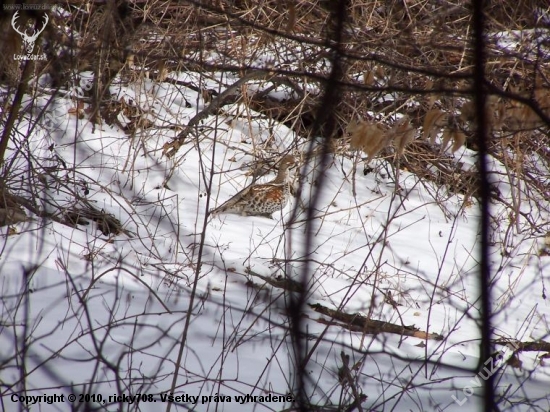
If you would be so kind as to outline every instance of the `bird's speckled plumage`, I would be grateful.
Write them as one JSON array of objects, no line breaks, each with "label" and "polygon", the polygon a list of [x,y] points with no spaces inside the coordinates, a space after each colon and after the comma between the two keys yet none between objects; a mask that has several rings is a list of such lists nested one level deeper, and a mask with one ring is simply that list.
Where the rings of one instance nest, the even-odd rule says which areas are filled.
[{"label": "bird's speckled plumage", "polygon": [[271,217],[271,214],[284,208],[291,195],[290,190],[290,184],[288,181],[288,170],[296,165],[294,157],[290,155],[282,157],[280,162],[277,177],[269,183],[263,184],[253,184],[242,190],[227,201],[217,208],[211,211],[212,214],[225,213],[239,214],[243,216],[258,216]]}]

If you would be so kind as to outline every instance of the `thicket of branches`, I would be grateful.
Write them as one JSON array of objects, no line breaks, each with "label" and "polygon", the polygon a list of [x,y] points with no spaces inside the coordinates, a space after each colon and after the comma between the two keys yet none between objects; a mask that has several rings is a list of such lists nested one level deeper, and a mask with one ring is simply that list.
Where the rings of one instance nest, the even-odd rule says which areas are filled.
[{"label": "thicket of branches", "polygon": [[[332,8],[323,2],[264,2],[260,5],[246,2],[210,4],[137,1],[127,2],[87,3],[85,7],[72,7],[70,17],[53,14],[43,40],[48,60],[12,74],[20,62],[5,62],[4,81],[15,88],[24,73],[26,83],[47,72],[54,90],[62,91],[81,82],[81,72],[93,71],[91,90],[75,98],[75,110],[84,111],[99,121],[117,122],[117,114],[124,112],[132,121],[123,127],[131,132],[137,127],[150,126],[143,109],[109,97],[109,86],[117,74],[125,81],[147,78],[170,82],[169,73],[192,70],[204,73],[225,72],[270,80],[272,90],[281,84],[294,92],[286,98],[278,101],[268,94],[271,89],[254,92],[238,88],[219,99],[217,90],[204,90],[202,85],[186,84],[213,100],[212,113],[230,103],[243,100],[250,107],[290,126],[300,137],[307,139],[316,124],[315,115],[330,72],[335,45],[327,36],[333,28]],[[447,185],[451,191],[470,194],[475,191],[475,174],[457,182],[457,173],[464,172],[446,156],[434,157],[436,136],[443,131],[442,149],[448,146],[454,151],[463,145],[476,150],[472,77],[471,8],[466,1],[437,5],[422,1],[412,4],[405,2],[353,2],[346,5],[340,50],[343,70],[338,79],[338,103],[335,108],[336,125],[327,134],[334,138],[333,149],[349,153],[351,149],[361,151],[365,159],[381,156],[392,160],[397,151],[400,164],[418,175]],[[487,27],[486,85],[488,94],[489,152],[523,177],[537,196],[544,197],[546,189],[534,170],[524,171],[533,155],[548,163],[547,110],[549,103],[546,54],[547,11],[534,0],[518,7],[512,2],[501,2],[486,9]],[[6,56],[17,47],[18,34],[7,29]],[[192,128],[188,126],[166,150],[169,155],[185,140]],[[5,120],[11,109],[10,100],[6,98],[3,112]],[[3,26],[9,25],[10,15],[3,16]],[[260,56],[272,51],[264,62]],[[393,142],[396,150],[388,149]]]},{"label": "thicket of branches", "polygon": [[[33,218],[77,228],[92,224],[98,228],[97,241],[136,236],[135,228],[144,228],[146,235],[154,231],[136,216],[128,226],[86,198],[91,184],[109,190],[103,182],[90,182],[85,173],[69,163],[52,147],[49,152],[33,153],[26,140],[33,131],[46,129],[57,97],[69,95],[74,103],[70,115],[91,120],[98,128],[104,123],[120,127],[136,142],[133,155],[152,144],[166,161],[175,159],[174,171],[187,151],[208,139],[209,127],[204,121],[210,116],[223,116],[225,108],[237,103],[251,119],[253,110],[273,122],[282,122],[296,134],[290,148],[300,152],[304,162],[314,165],[301,179],[314,181],[322,189],[323,169],[345,157],[368,173],[383,173],[396,180],[395,201],[407,196],[399,187],[400,172],[411,172],[428,190],[432,182],[441,187],[432,198],[451,220],[483,201],[507,205],[508,214],[496,215],[488,209],[488,227],[509,226],[509,234],[502,239],[487,232],[487,242],[498,243],[503,252],[500,267],[492,270],[502,272],[512,258],[516,234],[526,239],[544,236],[548,228],[550,159],[550,102],[549,55],[550,9],[539,1],[495,1],[484,8],[482,88],[474,82],[476,59],[473,18],[474,10],[467,1],[261,1],[120,1],[59,3],[49,12],[50,22],[37,43],[48,57],[44,62],[19,62],[6,58],[21,47],[19,35],[10,29],[12,14],[6,12],[0,19],[0,31],[7,40],[2,44],[1,77],[1,157],[0,215],[3,225],[12,225]],[[308,263],[297,278],[287,281],[261,279],[289,295],[283,309],[289,314],[285,336],[292,338],[295,371],[291,385],[301,410],[361,410],[366,395],[361,388],[360,364],[368,361],[368,350],[354,365],[343,351],[335,385],[342,389],[341,405],[311,405],[307,395],[314,384],[305,375],[316,345],[306,344],[300,315],[306,310],[311,282]],[[112,83],[145,84],[150,81],[185,87],[199,92],[206,105],[187,124],[161,122],[146,104],[122,99],[110,93]],[[197,248],[187,254],[187,268],[175,271],[162,264],[153,267],[174,289],[184,284],[190,291],[189,314],[194,307],[203,262],[208,213],[198,223]],[[452,155],[463,148],[478,152],[483,137],[487,154],[506,166],[501,179],[511,187],[511,196],[502,195],[494,185],[484,199],[478,187],[489,178]],[[377,334],[383,326],[373,324],[374,299],[364,312],[370,314],[359,322],[342,307],[333,312],[318,307],[329,323]],[[308,193],[302,184],[298,189],[299,199],[289,224],[305,223],[305,234],[311,234],[317,214],[317,191]],[[255,144],[253,157],[271,162],[280,152],[270,141]],[[2,394],[23,391],[26,372],[19,361],[20,379],[0,388]],[[486,133],[479,135],[477,102],[481,94],[485,100]],[[191,315],[185,316],[181,342],[172,345],[180,354],[175,369],[179,368]],[[458,193],[463,201],[460,214],[448,208],[445,201]],[[214,171],[205,179],[204,190],[212,207]],[[197,81],[181,81],[174,73],[201,73]],[[491,339],[482,354],[497,343],[489,323],[483,325]],[[4,360],[5,364],[25,358],[25,347],[18,348],[13,359]],[[124,392],[116,366],[108,364],[117,378],[117,390]],[[306,253],[315,249],[314,239],[306,235]],[[87,290],[78,292],[79,301],[85,311]],[[103,255],[92,248],[86,258],[94,261]],[[22,340],[30,331],[14,332],[14,343]],[[365,280],[376,289],[379,285],[378,274]],[[123,270],[113,259],[102,268]],[[284,273],[293,271],[291,261],[281,264]],[[41,13],[29,11],[22,18],[37,19]],[[501,409],[507,407],[505,396],[498,401]],[[217,81],[218,88],[206,87],[206,82]],[[177,388],[177,374],[173,375],[172,389]],[[177,217],[170,216],[171,223],[177,228]],[[546,255],[548,250],[536,250],[534,254]],[[521,206],[531,204],[531,214]],[[170,188],[170,174],[163,185]],[[375,240],[384,244],[386,234]],[[98,355],[97,364],[108,363]],[[426,330],[426,339],[436,337]],[[135,173],[130,164],[124,171]],[[487,281],[496,273],[485,273]],[[189,245],[177,243],[182,251]]]}]

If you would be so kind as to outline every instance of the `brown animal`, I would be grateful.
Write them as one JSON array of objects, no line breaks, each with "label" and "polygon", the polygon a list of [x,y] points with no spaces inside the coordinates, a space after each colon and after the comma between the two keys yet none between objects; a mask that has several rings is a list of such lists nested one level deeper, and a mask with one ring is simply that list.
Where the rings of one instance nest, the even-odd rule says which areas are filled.
[{"label": "brown animal", "polygon": [[239,192],[220,206],[210,212],[213,214],[226,213],[239,214],[243,216],[261,216],[271,218],[271,214],[284,208],[288,201],[291,195],[290,186],[288,179],[288,170],[296,166],[296,162],[294,157],[290,155],[286,155],[281,159],[276,178],[270,182],[265,184],[254,184],[247,187]]}]

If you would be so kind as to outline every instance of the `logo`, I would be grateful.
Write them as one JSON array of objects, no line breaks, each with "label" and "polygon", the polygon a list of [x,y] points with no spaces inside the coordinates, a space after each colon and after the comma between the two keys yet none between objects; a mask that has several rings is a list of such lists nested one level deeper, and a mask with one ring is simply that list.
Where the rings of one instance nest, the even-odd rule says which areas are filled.
[{"label": "logo", "polygon": [[15,59],[20,60],[45,60],[45,55],[32,55],[35,45],[35,43],[38,37],[44,30],[49,20],[47,13],[44,14],[44,22],[41,29],[36,31],[33,29],[32,35],[28,35],[25,31],[21,31],[18,26],[16,21],[19,16],[19,11],[16,11],[13,16],[11,23],[13,28],[22,38],[23,43],[22,48],[24,55],[14,55]]}]

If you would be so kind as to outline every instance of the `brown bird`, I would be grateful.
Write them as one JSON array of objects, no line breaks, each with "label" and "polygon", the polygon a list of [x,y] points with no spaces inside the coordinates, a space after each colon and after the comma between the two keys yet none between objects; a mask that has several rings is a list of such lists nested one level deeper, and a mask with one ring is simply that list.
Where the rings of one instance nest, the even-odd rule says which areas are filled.
[{"label": "brown bird", "polygon": [[281,159],[276,178],[270,182],[265,184],[254,184],[247,187],[239,192],[220,206],[211,211],[212,214],[225,213],[239,214],[243,216],[261,216],[271,218],[271,214],[284,208],[291,195],[290,188],[290,183],[288,180],[288,170],[296,166],[295,158],[291,155],[286,155]]}]

